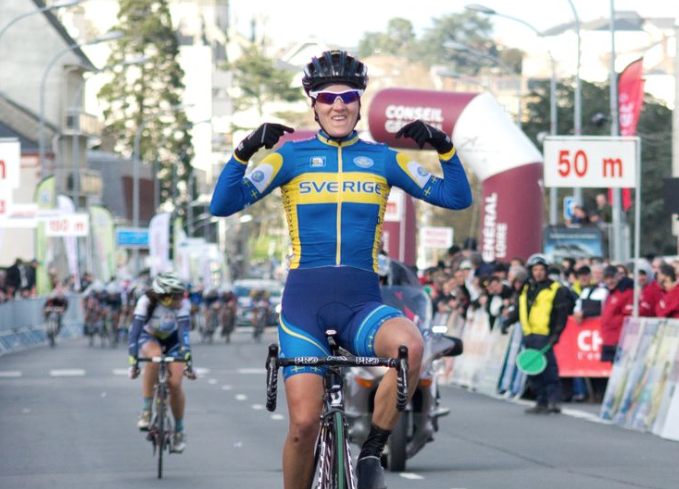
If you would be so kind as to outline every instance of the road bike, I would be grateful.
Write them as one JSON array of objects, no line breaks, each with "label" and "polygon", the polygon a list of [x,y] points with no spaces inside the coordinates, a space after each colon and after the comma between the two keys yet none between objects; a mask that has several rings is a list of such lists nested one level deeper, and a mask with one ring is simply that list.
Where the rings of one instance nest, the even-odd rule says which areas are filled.
[{"label": "road bike", "polygon": [[59,329],[59,322],[63,312],[63,309],[54,307],[49,307],[45,309],[45,313],[47,320],[45,327],[45,332],[47,336],[50,347],[56,347],[56,337],[58,333]]},{"label": "road bike", "polygon": [[186,363],[185,359],[180,359],[170,356],[163,355],[149,358],[138,358],[139,363],[148,362],[159,364],[158,378],[155,388],[153,403],[153,411],[147,434],[146,439],[152,443],[154,456],[158,455],[157,477],[162,479],[163,463],[163,455],[166,450],[169,454],[173,452],[174,425],[171,417],[168,412],[169,400],[169,386],[168,381],[170,374],[168,364],[176,362]]},{"label": "road bike", "polygon": [[398,358],[358,357],[340,355],[336,330],[327,330],[326,335],[330,349],[330,355],[325,357],[297,357],[283,358],[278,355],[279,349],[277,344],[270,344],[266,363],[267,375],[267,396],[266,407],[271,412],[276,409],[277,395],[278,368],[290,366],[297,367],[308,366],[324,368],[324,386],[323,405],[320,421],[321,425],[314,452],[315,465],[314,488],[319,489],[356,489],[356,479],[352,463],[349,441],[347,434],[348,424],[344,410],[344,377],[341,368],[363,366],[382,366],[397,369],[397,395],[396,403],[398,411],[403,411],[406,407],[408,399],[408,348],[403,345],[399,347]]}]

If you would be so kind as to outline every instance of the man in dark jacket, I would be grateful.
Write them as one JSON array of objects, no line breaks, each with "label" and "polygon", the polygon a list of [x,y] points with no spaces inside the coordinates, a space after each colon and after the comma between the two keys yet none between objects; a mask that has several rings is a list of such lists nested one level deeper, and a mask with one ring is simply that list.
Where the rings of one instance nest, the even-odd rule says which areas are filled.
[{"label": "man in dark jacket", "polygon": [[625,317],[631,315],[633,307],[634,293],[634,281],[625,276],[621,275],[617,267],[609,264],[604,270],[604,282],[609,292],[602,309],[601,324],[602,347],[601,362],[613,362],[614,360],[618,342]]},{"label": "man in dark jacket", "polygon": [[519,320],[524,334],[523,343],[524,347],[540,350],[549,344],[550,346],[544,353],[548,364],[542,373],[528,377],[529,384],[536,396],[536,405],[526,410],[526,414],[539,414],[560,413],[561,389],[557,361],[552,346],[557,343],[566,325],[570,309],[569,290],[557,282],[548,277],[548,260],[543,254],[533,254],[526,263],[529,273],[529,280],[523,287],[519,296],[518,307],[507,316],[508,324]]}]

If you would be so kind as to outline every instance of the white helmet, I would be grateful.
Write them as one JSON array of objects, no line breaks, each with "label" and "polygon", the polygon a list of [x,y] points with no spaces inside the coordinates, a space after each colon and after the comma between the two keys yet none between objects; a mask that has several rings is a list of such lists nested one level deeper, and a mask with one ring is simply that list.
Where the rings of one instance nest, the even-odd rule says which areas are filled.
[{"label": "white helmet", "polygon": [[164,273],[156,276],[152,284],[153,291],[159,295],[178,294],[184,292],[186,288],[184,282],[178,277],[172,273]]}]

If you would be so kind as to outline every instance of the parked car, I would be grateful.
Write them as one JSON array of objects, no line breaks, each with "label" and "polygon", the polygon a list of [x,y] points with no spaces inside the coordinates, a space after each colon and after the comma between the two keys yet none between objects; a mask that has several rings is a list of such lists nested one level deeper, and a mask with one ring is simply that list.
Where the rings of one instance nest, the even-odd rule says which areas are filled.
[{"label": "parked car", "polygon": [[279,281],[264,279],[241,279],[234,282],[234,292],[238,299],[238,308],[236,322],[237,326],[253,326],[254,309],[256,306],[265,308],[266,312],[265,325],[276,325],[278,320],[283,289],[283,285]]}]

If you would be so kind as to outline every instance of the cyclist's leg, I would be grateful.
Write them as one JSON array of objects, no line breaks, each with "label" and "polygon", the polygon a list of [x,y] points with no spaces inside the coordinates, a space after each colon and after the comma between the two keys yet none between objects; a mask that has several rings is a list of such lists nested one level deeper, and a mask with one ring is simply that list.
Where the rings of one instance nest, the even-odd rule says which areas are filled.
[{"label": "cyclist's leg", "polygon": [[[144,399],[152,399],[154,392],[154,386],[157,380],[158,376],[159,365],[154,363],[149,362],[145,364],[142,382],[143,395]],[[156,356],[159,356],[163,353],[161,347],[157,340],[153,339],[143,331],[139,341],[141,345],[140,350],[142,357],[149,358]]]},{"label": "cyclist's leg", "polygon": [[[168,381],[170,393],[170,404],[174,418],[179,421],[179,432],[181,430],[185,407],[185,395],[182,386],[182,381],[185,367],[185,363],[178,363],[169,364],[170,375]],[[181,345],[178,337],[175,333],[167,340],[163,342],[168,355],[179,357],[180,349]]]},{"label": "cyclist's leg", "polygon": [[323,377],[319,375],[307,373],[290,376],[285,382],[285,386],[289,417],[289,429],[283,451],[283,472],[285,489],[302,488],[310,488],[314,478],[314,447],[319,428],[319,417],[322,409]]},{"label": "cyclist's leg", "polygon": [[[399,345],[406,345],[408,350],[409,373],[408,371],[409,399],[413,395],[419,379],[423,350],[423,342],[421,333],[411,321],[404,317],[397,317],[386,320],[379,328],[375,336],[374,348],[376,356],[383,357],[397,357]],[[375,405],[372,423],[383,429],[390,430],[395,426],[400,414],[397,410],[395,403],[397,387],[396,371],[391,369],[381,381],[375,396]]]},{"label": "cyclist's leg", "polygon": [[[284,368],[286,394],[289,416],[289,431],[284,445],[283,456],[284,489],[303,488],[311,487],[314,475],[314,447],[319,427],[319,418],[322,407],[323,385],[323,370],[315,367],[295,367]],[[292,315],[298,321],[312,326],[305,329],[293,325],[283,314],[279,319],[279,341],[281,348],[281,356],[287,357],[304,356],[324,356],[329,354],[328,347],[319,336],[314,317],[314,309],[310,307]],[[310,334],[309,329],[315,334]]]}]

